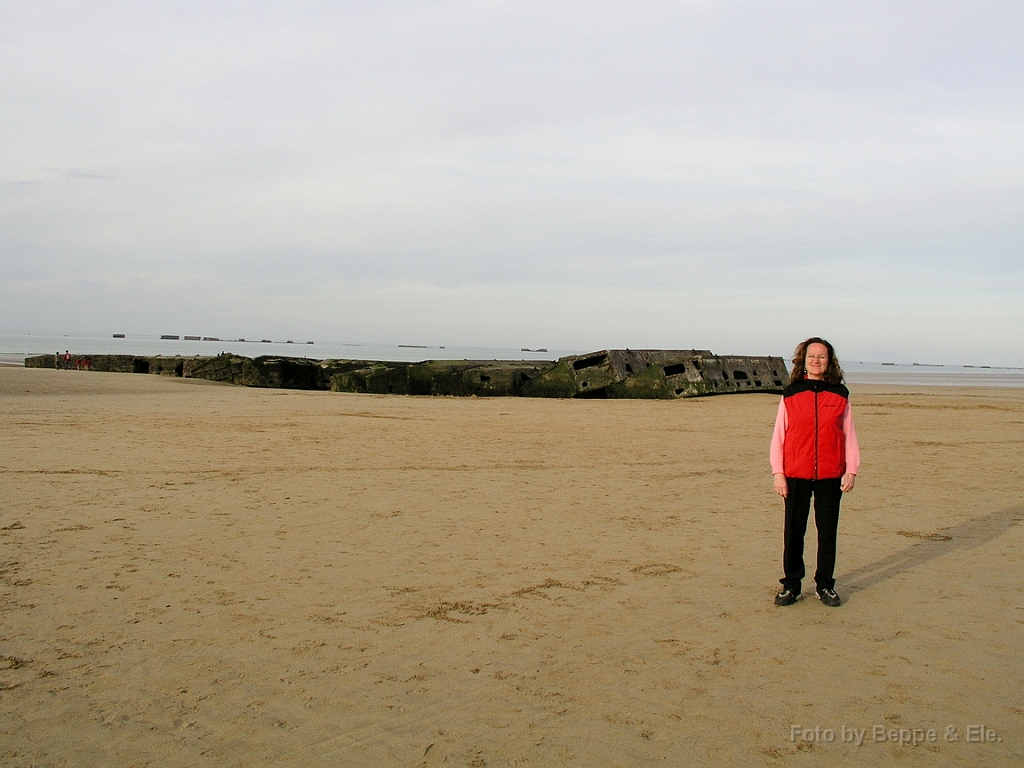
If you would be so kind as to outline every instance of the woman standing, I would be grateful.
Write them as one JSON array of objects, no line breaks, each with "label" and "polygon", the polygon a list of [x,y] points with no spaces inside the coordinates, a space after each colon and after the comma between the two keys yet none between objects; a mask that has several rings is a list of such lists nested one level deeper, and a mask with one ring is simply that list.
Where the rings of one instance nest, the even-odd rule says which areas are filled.
[{"label": "woman standing", "polygon": [[785,499],[784,574],[774,604],[782,606],[792,605],[801,598],[801,583],[805,573],[803,554],[805,536],[811,501],[813,496],[818,542],[815,580],[817,597],[827,606],[836,607],[842,602],[834,590],[837,528],[842,493],[853,490],[860,463],[859,448],[849,402],[849,392],[843,383],[843,374],[830,343],[818,337],[813,337],[796,346],[790,384],[784,389],[771,442],[770,458],[775,492]]}]

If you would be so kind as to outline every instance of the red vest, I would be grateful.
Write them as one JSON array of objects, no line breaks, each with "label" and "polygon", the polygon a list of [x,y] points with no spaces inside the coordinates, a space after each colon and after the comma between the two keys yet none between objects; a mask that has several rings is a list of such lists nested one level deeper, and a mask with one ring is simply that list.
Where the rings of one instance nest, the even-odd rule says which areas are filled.
[{"label": "red vest", "polygon": [[784,455],[784,472],[787,477],[815,480],[841,478],[846,472],[846,438],[843,425],[849,394],[846,386],[829,384],[824,381],[804,379],[786,387],[783,392],[787,418],[787,426],[783,443]]}]

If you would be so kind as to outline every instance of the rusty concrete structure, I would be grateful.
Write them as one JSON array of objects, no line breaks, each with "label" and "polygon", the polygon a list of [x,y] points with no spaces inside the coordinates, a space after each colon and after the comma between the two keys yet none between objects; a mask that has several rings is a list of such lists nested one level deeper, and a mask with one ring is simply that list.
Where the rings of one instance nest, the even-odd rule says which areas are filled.
[{"label": "rusty concrete structure", "polygon": [[[447,396],[514,396],[531,397],[668,399],[751,392],[780,393],[789,376],[782,357],[718,356],[707,350],[600,350],[589,354],[564,357],[556,361],[434,360],[413,363],[357,360],[323,360],[270,356],[251,358],[226,353],[215,357],[181,357],[114,355],[73,356],[71,367],[84,370],[156,374],[209,380],[244,386],[360,393]],[[53,354],[25,359],[26,367],[59,367]]]}]

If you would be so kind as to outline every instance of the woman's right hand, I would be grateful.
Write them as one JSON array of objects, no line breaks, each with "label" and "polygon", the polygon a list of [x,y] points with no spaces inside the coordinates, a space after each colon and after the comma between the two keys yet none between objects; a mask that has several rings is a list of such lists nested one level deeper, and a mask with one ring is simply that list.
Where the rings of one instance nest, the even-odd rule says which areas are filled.
[{"label": "woman's right hand", "polygon": [[783,498],[787,498],[788,492],[788,485],[786,477],[783,473],[778,473],[773,475],[773,479],[774,489],[777,494]]}]

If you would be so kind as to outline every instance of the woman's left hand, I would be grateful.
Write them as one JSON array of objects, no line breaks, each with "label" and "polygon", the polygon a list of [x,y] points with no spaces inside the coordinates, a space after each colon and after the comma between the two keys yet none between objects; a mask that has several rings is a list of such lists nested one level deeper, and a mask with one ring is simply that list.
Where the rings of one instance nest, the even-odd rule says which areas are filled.
[{"label": "woman's left hand", "polygon": [[855,483],[856,475],[848,473],[842,476],[840,487],[842,492],[848,492],[853,490]]}]

